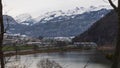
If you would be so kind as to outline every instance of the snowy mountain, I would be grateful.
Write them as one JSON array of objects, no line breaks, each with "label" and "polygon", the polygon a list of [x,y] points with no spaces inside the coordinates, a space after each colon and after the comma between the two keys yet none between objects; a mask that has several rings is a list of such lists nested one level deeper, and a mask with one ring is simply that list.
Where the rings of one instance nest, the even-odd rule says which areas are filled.
[{"label": "snowy mountain", "polygon": [[22,14],[18,16],[15,17],[17,18],[15,18],[18,23],[25,21],[29,21],[28,20],[32,19],[32,16],[28,14]]},{"label": "snowy mountain", "polygon": [[[73,9],[67,10],[66,11],[58,10],[58,11],[52,11],[52,12],[48,12],[44,14],[39,16],[40,17],[32,18],[32,16],[30,14],[21,14],[21,15],[15,17],[15,20],[19,23],[24,25],[32,25],[39,22],[39,21],[42,21],[41,23],[46,23],[47,21],[51,20],[57,17],[59,17],[59,16],[64,16],[64,17],[67,17],[67,16],[74,16],[75,15],[81,14],[85,12],[97,11],[101,9],[103,9],[106,8],[106,6],[99,6],[99,7],[90,6],[89,8],[84,8],[84,7],[77,7]],[[44,20],[44,21],[43,21]]]},{"label": "snowy mountain", "polygon": [[[48,12],[36,18],[35,19],[36,22],[40,21],[44,19],[46,21],[48,21],[56,17],[63,16],[71,16],[81,14],[86,12],[97,11],[102,9],[106,9],[106,6],[101,6],[97,7],[91,6],[88,8],[80,7],[76,7],[76,8],[65,11],[60,10],[56,11]],[[46,22],[42,22],[40,23],[44,23]],[[107,5],[107,7],[108,7],[108,6]],[[109,9],[108,8],[108,10],[109,10]]]},{"label": "snowy mountain", "polygon": [[69,37],[78,35],[82,33],[88,29],[93,23],[97,21],[104,16],[109,12],[110,12],[110,10],[103,8],[104,9],[100,9],[96,7],[91,6],[89,9],[87,9],[83,7],[77,7],[73,10],[74,9],[70,10],[69,10],[65,12],[60,10],[58,11],[49,12],[36,18],[31,18],[33,17],[29,14],[23,14],[19,16],[16,17],[15,20],[13,19],[15,21],[16,25],[12,25],[11,23],[12,28],[15,28],[12,30],[8,30],[8,32],[15,34],[16,34],[20,33],[18,34],[24,35],[36,37],[42,36],[45,37]]},{"label": "snowy mountain", "polygon": [[21,31],[23,31],[22,34],[30,36],[39,37],[37,36],[52,37],[58,37],[56,36],[63,37],[61,36],[66,37],[71,36],[75,36],[80,34],[86,30],[95,22],[101,18],[109,12],[111,10],[102,9],[97,11],[86,12],[82,14],[73,15],[69,16],[60,16],[56,17],[52,16],[50,18],[52,17],[54,19],[46,20],[46,18],[41,19],[40,21],[35,24],[34,24],[30,27],[28,27],[23,30]]},{"label": "snowy mountain", "polygon": [[27,25],[31,25],[35,22],[30,14],[22,14],[20,15],[15,17],[16,22],[20,24]]}]

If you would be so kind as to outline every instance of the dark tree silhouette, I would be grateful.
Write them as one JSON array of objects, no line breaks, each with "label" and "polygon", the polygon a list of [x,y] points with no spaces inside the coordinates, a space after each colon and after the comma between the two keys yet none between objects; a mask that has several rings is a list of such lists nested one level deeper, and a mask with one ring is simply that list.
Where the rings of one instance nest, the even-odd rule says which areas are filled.
[{"label": "dark tree silhouette", "polygon": [[118,26],[117,39],[116,48],[114,54],[112,67],[110,68],[118,68],[118,66],[120,61],[119,57],[120,59],[120,0],[118,0],[118,6],[115,5],[112,0],[108,0],[110,4],[114,9],[116,12],[118,16]]},{"label": "dark tree silhouette", "polygon": [[4,31],[4,26],[3,22],[2,9],[3,9],[2,6],[2,0],[0,0],[0,60],[1,68],[5,68],[4,59],[4,54],[2,50],[3,46],[2,43],[3,45],[3,41]]}]

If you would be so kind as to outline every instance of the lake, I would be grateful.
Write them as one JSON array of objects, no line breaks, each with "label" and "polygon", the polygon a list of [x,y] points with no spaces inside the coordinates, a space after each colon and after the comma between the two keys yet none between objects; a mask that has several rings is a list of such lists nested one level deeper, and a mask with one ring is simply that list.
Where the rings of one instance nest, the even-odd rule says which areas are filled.
[{"label": "lake", "polygon": [[[94,50],[86,50],[81,51],[77,51],[67,52],[63,52],[47,53],[41,53],[35,54],[25,55],[19,56],[17,60],[20,60],[16,62],[19,62],[20,64],[24,64],[29,66],[29,68],[37,68],[36,65],[40,60],[48,58],[49,60],[54,61],[58,63],[64,68],[84,68],[84,67],[87,63],[87,67],[85,68],[110,68],[111,64],[109,60],[105,59],[104,54],[101,53],[101,52]],[[15,56],[13,57],[12,57],[11,61],[14,61]],[[8,65],[15,64],[13,63],[8,63]]]}]

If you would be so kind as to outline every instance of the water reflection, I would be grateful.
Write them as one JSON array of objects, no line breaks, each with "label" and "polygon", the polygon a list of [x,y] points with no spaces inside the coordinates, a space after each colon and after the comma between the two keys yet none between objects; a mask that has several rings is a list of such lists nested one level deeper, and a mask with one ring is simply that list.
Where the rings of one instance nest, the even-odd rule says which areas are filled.
[{"label": "water reflection", "polygon": [[[75,52],[71,51],[73,52],[63,52],[49,53],[42,53],[27,55],[21,56],[21,58],[19,58],[21,62],[27,62],[25,63],[32,62],[33,62],[31,67],[29,68],[36,68],[36,63],[42,59],[49,58],[47,59],[53,60],[60,64],[61,65],[65,68],[83,68],[85,64],[86,65],[87,63],[87,68],[110,68],[111,63],[109,62],[111,61],[106,60],[102,53],[101,52],[93,51],[83,51]],[[27,60],[27,61],[24,60],[28,59]]]}]

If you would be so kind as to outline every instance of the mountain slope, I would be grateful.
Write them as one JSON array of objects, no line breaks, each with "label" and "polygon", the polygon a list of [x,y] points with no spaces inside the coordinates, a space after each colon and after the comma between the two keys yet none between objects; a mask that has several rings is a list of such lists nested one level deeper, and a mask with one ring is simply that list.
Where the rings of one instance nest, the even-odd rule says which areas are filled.
[{"label": "mountain slope", "polygon": [[27,14],[22,14],[20,15],[15,17],[16,22],[23,25],[31,25],[35,22],[32,17],[31,15]]},{"label": "mountain slope", "polygon": [[26,35],[28,36],[37,37],[41,36],[46,37],[69,37],[78,35],[82,33],[86,30],[95,22],[101,18],[109,12],[110,10],[105,9],[101,9],[96,11],[85,12],[82,14],[75,14],[67,15],[63,15],[55,16],[59,14],[55,14],[57,13],[61,13],[61,11],[57,12],[53,12],[53,14],[48,14],[48,15],[44,17],[46,18],[41,18],[36,22],[34,24],[34,20],[29,14],[25,15],[26,14],[20,15],[21,16],[16,18],[19,18],[15,21],[11,16],[2,16],[4,17],[5,27],[7,24],[6,20],[8,19],[9,25],[9,31],[8,29],[7,33],[16,34]]},{"label": "mountain slope", "polygon": [[54,14],[53,16],[50,16],[55,18],[48,20],[46,20],[46,18],[41,19],[40,21],[35,24],[31,26],[26,27],[26,28],[21,31],[22,34],[30,36],[35,36],[33,37],[37,36],[52,37],[60,36],[61,38],[61,36],[64,37],[75,36],[83,32],[89,28],[92,24],[101,18],[109,12],[110,10],[103,9],[96,11],[86,12],[82,14],[73,15],[67,16],[62,16],[54,17]]},{"label": "mountain slope", "polygon": [[118,22],[116,13],[113,11],[112,11],[109,13],[104,17],[95,23],[86,31],[78,36],[76,36],[73,40],[74,42],[83,41],[90,41],[95,42],[100,45],[107,44],[114,44],[116,36],[117,36],[117,22]]},{"label": "mountain slope", "polygon": [[[66,10],[67,11],[59,10],[55,11],[47,12],[35,18],[34,18],[29,14],[27,13],[21,14],[15,17],[15,20],[20,24],[27,25],[31,25],[35,24],[40,21],[43,20],[48,21],[57,17],[62,16],[68,16],[69,18],[69,16],[82,14],[86,12],[89,12],[87,13],[94,11],[98,11],[102,9],[104,9],[109,10],[108,6],[103,6],[102,4],[101,6],[95,7],[96,6],[91,6],[87,8],[83,7],[76,7],[72,9]],[[42,22],[40,23],[44,23],[46,22]]]},{"label": "mountain slope", "polygon": [[7,15],[3,15],[3,20],[5,28],[6,29],[7,27],[7,33],[16,34],[20,33],[22,28],[23,30],[25,26],[26,27],[25,25],[22,25],[15,21],[13,17],[12,19],[12,17]]}]

